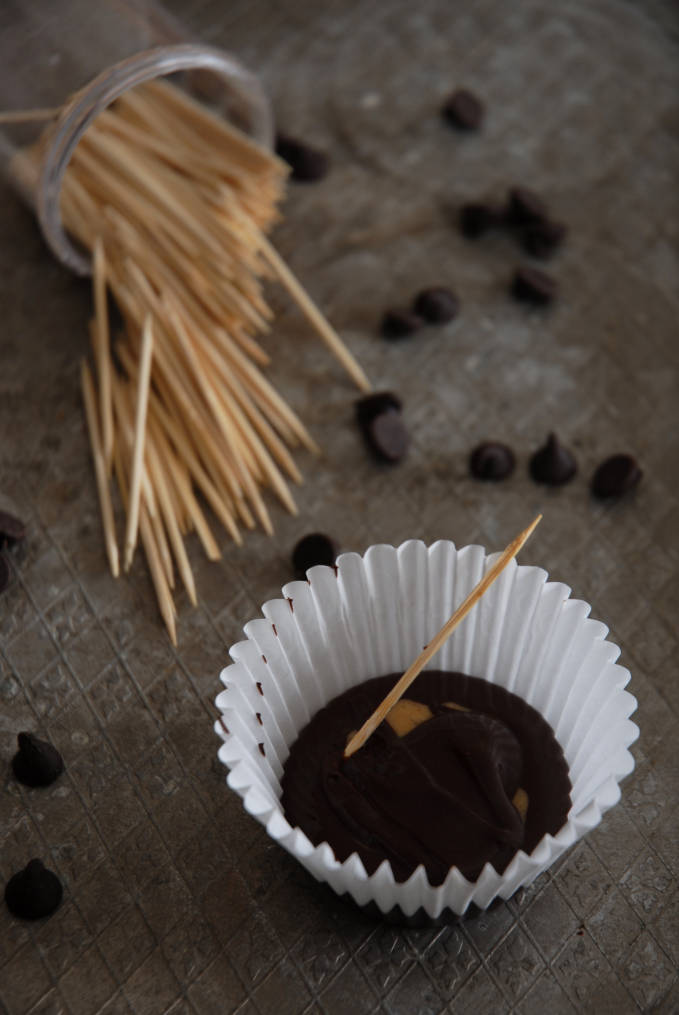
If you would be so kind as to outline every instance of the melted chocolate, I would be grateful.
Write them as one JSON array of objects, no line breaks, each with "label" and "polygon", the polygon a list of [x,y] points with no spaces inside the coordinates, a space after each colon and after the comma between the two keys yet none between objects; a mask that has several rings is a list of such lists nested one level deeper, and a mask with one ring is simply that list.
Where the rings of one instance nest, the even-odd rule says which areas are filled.
[{"label": "melted chocolate", "polygon": [[[546,721],[519,697],[479,678],[428,670],[417,678],[407,697],[427,705],[434,715],[400,739],[385,722],[356,754],[344,761],[343,752],[349,733],[357,729],[395,683],[400,673],[376,678],[347,691],[321,710],[301,733],[284,767],[282,804],[289,822],[302,828],[315,845],[327,840],[341,862],[356,850],[370,875],[387,858],[398,881],[406,880],[422,862],[432,885],[442,883],[451,867],[456,865],[467,878],[475,881],[487,861],[501,873],[520,847],[530,854],[545,833],[555,834],[564,824],[570,807],[570,781],[563,753]],[[528,794],[528,809],[524,823],[511,801],[519,786]],[[451,700],[471,711],[450,710],[443,703]]]}]

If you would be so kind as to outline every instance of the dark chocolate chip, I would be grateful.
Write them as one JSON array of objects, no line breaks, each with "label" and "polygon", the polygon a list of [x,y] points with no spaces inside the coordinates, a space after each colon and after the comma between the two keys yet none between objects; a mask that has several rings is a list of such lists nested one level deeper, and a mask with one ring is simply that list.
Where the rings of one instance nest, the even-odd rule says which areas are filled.
[{"label": "dark chocolate chip", "polygon": [[511,225],[523,225],[545,221],[550,217],[546,203],[535,192],[523,187],[514,187],[509,191],[506,215],[507,222]]},{"label": "dark chocolate chip", "polygon": [[0,593],[9,585],[10,573],[9,564],[2,553],[0,553]]},{"label": "dark chocolate chip", "polygon": [[25,919],[37,919],[51,915],[61,903],[63,891],[59,877],[44,866],[41,860],[36,858],[31,860],[25,868],[10,878],[5,888],[5,901],[11,913],[15,916]]},{"label": "dark chocolate chip", "polygon": [[444,287],[433,287],[420,292],[415,299],[413,309],[415,313],[430,323],[441,324],[449,322],[457,316],[459,309],[459,301],[452,291]]},{"label": "dark chocolate chip", "polygon": [[599,465],[592,478],[591,485],[592,494],[600,498],[619,497],[636,487],[642,478],[643,473],[635,458],[628,454],[617,454],[608,458]]},{"label": "dark chocolate chip", "polygon": [[511,293],[518,301],[544,306],[551,304],[554,300],[557,292],[557,283],[551,276],[536,268],[524,266],[516,270],[511,285]]},{"label": "dark chocolate chip", "polygon": [[277,134],[275,148],[277,155],[291,166],[290,179],[299,182],[315,182],[325,177],[329,171],[330,163],[327,155],[299,140],[284,134]]},{"label": "dark chocolate chip", "polygon": [[382,336],[388,339],[398,339],[410,336],[420,329],[423,325],[423,321],[417,314],[404,310],[392,310],[385,311],[381,324],[381,332]]},{"label": "dark chocolate chip", "polygon": [[387,462],[394,463],[399,462],[405,456],[409,443],[409,435],[400,413],[391,409],[374,416],[367,425],[364,431],[368,444],[379,458]]},{"label": "dark chocolate chip", "polygon": [[529,471],[535,481],[551,485],[563,485],[573,478],[577,470],[576,460],[571,452],[561,444],[555,434],[551,432],[545,444],[532,455],[529,465]]},{"label": "dark chocolate chip", "polygon": [[484,114],[484,106],[477,96],[465,89],[459,89],[452,93],[445,102],[441,111],[444,118],[455,127],[466,130],[474,130],[479,128],[482,122]]},{"label": "dark chocolate chip", "polygon": [[294,571],[300,578],[304,578],[308,569],[319,564],[330,566],[334,565],[337,554],[337,548],[335,542],[328,536],[322,533],[311,533],[300,539],[293,549],[292,560]]},{"label": "dark chocolate chip", "polygon": [[549,257],[555,252],[562,243],[566,234],[566,227],[559,223],[546,220],[527,225],[521,230],[520,237],[521,246],[531,256],[542,259]]},{"label": "dark chocolate chip", "polygon": [[17,779],[25,785],[32,787],[47,786],[56,780],[63,770],[64,766],[63,760],[57,749],[51,744],[38,738],[34,734],[27,732],[20,732],[17,737],[19,749],[12,761],[13,770]]},{"label": "dark chocolate chip", "polygon": [[402,407],[401,399],[391,391],[382,391],[380,392],[375,392],[357,399],[355,403],[356,419],[360,426],[364,426],[377,415],[389,409],[400,411]]},{"label": "dark chocolate chip", "polygon": [[470,456],[469,465],[471,474],[481,480],[501,480],[507,478],[515,469],[515,457],[513,451],[505,444],[498,442],[485,442],[475,447]]},{"label": "dark chocolate chip", "polygon": [[0,548],[5,544],[9,545],[22,541],[25,537],[25,526],[22,521],[9,513],[4,511],[0,511]]},{"label": "dark chocolate chip", "polygon": [[459,217],[460,229],[464,236],[471,239],[478,238],[492,228],[501,224],[503,220],[503,212],[491,205],[479,202],[471,202],[461,206]]}]

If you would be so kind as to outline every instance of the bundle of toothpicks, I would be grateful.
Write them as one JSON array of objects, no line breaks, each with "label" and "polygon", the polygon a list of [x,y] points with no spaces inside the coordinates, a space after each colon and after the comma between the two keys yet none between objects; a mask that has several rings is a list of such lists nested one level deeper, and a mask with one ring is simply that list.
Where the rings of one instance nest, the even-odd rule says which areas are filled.
[{"label": "bundle of toothpicks", "polygon": [[[194,605],[197,590],[183,537],[195,530],[210,561],[221,553],[204,504],[238,545],[242,540],[241,528],[274,531],[263,493],[270,489],[290,513],[298,511],[288,485],[302,480],[290,450],[300,447],[319,451],[306,427],[262,372],[270,358],[255,337],[269,329],[273,316],[262,291],[266,279],[283,283],[306,317],[361,390],[370,390],[365,374],[266,238],[285,188],[287,165],[171,84],[155,80],[126,93],[98,117],[77,146],[63,182],[62,215],[66,229],[92,253],[94,312],[91,328],[94,370],[82,362],[82,388],[95,467],[107,554],[113,575],[130,568],[138,539],[143,545],[160,610],[172,640],[176,644],[175,582],[180,580]],[[126,525],[119,544],[114,522],[112,476],[125,509]],[[110,296],[123,316],[123,333],[111,336]]]}]

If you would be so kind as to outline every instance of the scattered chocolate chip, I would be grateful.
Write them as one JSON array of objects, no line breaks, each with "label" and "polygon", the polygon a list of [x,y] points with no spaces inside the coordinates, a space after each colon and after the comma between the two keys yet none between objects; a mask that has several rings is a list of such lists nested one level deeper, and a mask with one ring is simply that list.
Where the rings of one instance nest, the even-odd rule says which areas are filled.
[{"label": "scattered chocolate chip", "polygon": [[330,166],[329,158],[326,154],[314,148],[299,140],[284,134],[277,134],[275,145],[276,154],[291,166],[290,179],[299,182],[316,182],[326,176]]},{"label": "scattered chocolate chip", "polygon": [[403,406],[399,397],[390,391],[383,391],[381,392],[375,392],[357,399],[355,403],[356,419],[360,426],[364,426],[377,415],[389,409],[400,411]]},{"label": "scattered chocolate chip", "polygon": [[452,291],[444,287],[433,287],[420,292],[415,299],[413,306],[414,313],[423,318],[429,323],[440,324],[446,323],[452,320],[457,316],[459,309],[459,301]]},{"label": "scattered chocolate chip", "polygon": [[516,270],[511,285],[511,293],[518,301],[544,306],[551,304],[554,300],[557,292],[557,283],[551,276],[536,268],[524,266]]},{"label": "scattered chocolate chip", "polygon": [[491,205],[479,202],[471,202],[461,206],[459,217],[460,229],[464,236],[471,239],[478,238],[490,229],[501,224],[503,217],[503,212]]},{"label": "scattered chocolate chip", "polygon": [[37,919],[51,915],[61,903],[63,891],[59,877],[44,866],[41,860],[36,858],[31,860],[25,868],[10,878],[5,888],[5,901],[11,913],[15,916],[25,919]]},{"label": "scattered chocolate chip", "polygon": [[481,480],[501,480],[507,478],[515,469],[515,457],[513,451],[505,444],[498,442],[484,442],[477,446],[470,455],[469,465],[471,474]]},{"label": "scattered chocolate chip", "polygon": [[321,565],[333,566],[337,555],[337,548],[335,542],[328,536],[322,533],[311,533],[301,538],[294,547],[292,555],[292,562],[295,573],[302,579],[306,576],[307,570],[316,565]]},{"label": "scattered chocolate chip", "polygon": [[398,339],[409,336],[419,330],[423,325],[422,319],[416,314],[409,311],[392,309],[385,312],[381,324],[381,332],[382,336],[388,339]]},{"label": "scattered chocolate chip", "polygon": [[592,478],[591,485],[591,490],[594,495],[600,498],[619,497],[631,490],[638,485],[643,475],[642,470],[633,456],[626,454],[617,454],[608,458],[599,465]]},{"label": "scattered chocolate chip", "polygon": [[367,442],[378,458],[391,463],[399,462],[405,456],[409,443],[409,435],[402,418],[401,413],[391,409],[377,415],[371,419],[365,428],[364,432]]},{"label": "scattered chocolate chip", "polygon": [[63,760],[58,750],[51,744],[38,738],[34,734],[27,732],[20,732],[17,737],[19,749],[12,760],[12,768],[17,779],[25,785],[32,787],[47,786],[56,780],[63,770],[64,766]]},{"label": "scattered chocolate chip", "polygon": [[9,513],[4,511],[0,511],[0,548],[6,544],[9,545],[22,541],[25,537],[25,526],[22,521]]},{"label": "scattered chocolate chip", "polygon": [[548,220],[527,225],[522,230],[520,236],[521,247],[531,256],[542,259],[549,257],[562,244],[567,231],[565,225]]},{"label": "scattered chocolate chip", "polygon": [[0,553],[0,593],[9,585],[10,573],[9,564],[2,553]]},{"label": "scattered chocolate chip", "polygon": [[475,130],[479,128],[482,122],[484,114],[484,106],[477,96],[465,89],[459,89],[450,95],[445,102],[441,111],[444,118],[455,127],[466,130]]},{"label": "scattered chocolate chip", "polygon": [[549,214],[546,203],[535,193],[527,188],[521,187],[514,187],[509,192],[507,204],[506,217],[508,224],[515,225],[524,225],[548,220]]},{"label": "scattered chocolate chip", "polygon": [[530,475],[538,482],[555,486],[564,484],[573,478],[577,470],[576,460],[570,450],[560,443],[556,435],[551,432],[545,444],[532,455],[529,465]]}]

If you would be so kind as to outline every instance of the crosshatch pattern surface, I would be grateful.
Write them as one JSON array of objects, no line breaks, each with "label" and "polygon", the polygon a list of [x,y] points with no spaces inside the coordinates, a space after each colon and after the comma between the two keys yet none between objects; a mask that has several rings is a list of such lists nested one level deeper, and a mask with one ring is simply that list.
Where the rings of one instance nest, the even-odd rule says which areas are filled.
[{"label": "crosshatch pattern surface", "polygon": [[[438,1013],[676,1012],[679,1008],[679,782],[677,775],[679,559],[677,329],[679,310],[679,19],[670,0],[547,3],[360,2],[172,0],[190,31],[237,53],[265,81],[281,127],[329,151],[333,170],[321,184],[291,187],[276,244],[363,363],[374,384],[400,392],[413,441],[407,460],[392,469],[370,461],[353,424],[354,389],[283,296],[274,294],[278,322],[265,342],[275,359],[269,375],[322,443],[323,459],[296,456],[305,476],[296,519],[271,504],[276,538],[252,532],[240,550],[222,538],[223,559],[209,565],[190,544],[201,604],[194,610],[180,597],[179,648],[172,650],[159,619],[145,565],[139,553],[130,574],[116,582],[108,575],[78,384],[78,362],[85,348],[90,292],[51,260],[28,211],[3,186],[1,262],[0,503],[29,524],[25,552],[12,558],[12,582],[0,598],[0,872],[3,882],[35,855],[59,873],[65,887],[63,905],[50,920],[23,924],[0,906],[0,1009],[3,1013],[312,1015]],[[328,531],[346,551],[416,537],[501,547],[540,510],[545,518],[522,557],[570,585],[610,627],[639,702],[635,772],[624,782],[622,801],[599,826],[530,887],[499,907],[457,926],[408,930],[369,921],[310,879],[245,813],[226,785],[213,726],[219,673],[245,622],[290,579],[290,548],[308,530]],[[523,257],[505,235],[466,242],[455,229],[456,208],[466,199],[497,197],[517,181],[542,192],[570,235],[550,266],[561,291],[551,312],[530,311],[507,298],[508,278]],[[376,333],[381,312],[431,284],[453,284],[463,305],[457,321],[390,345]],[[27,790],[13,781],[9,764],[20,729],[36,730],[61,749],[67,770],[49,790]],[[616,505],[593,503],[587,481],[598,461],[617,450],[632,450],[646,471],[637,495]],[[581,471],[563,490],[541,490],[526,476],[527,457],[552,428],[576,451]],[[466,458],[475,442],[505,438],[518,452],[518,471],[503,485],[480,485],[467,477]],[[477,136],[455,134],[438,116],[442,99],[459,84],[473,88],[487,103],[487,123]]]}]

